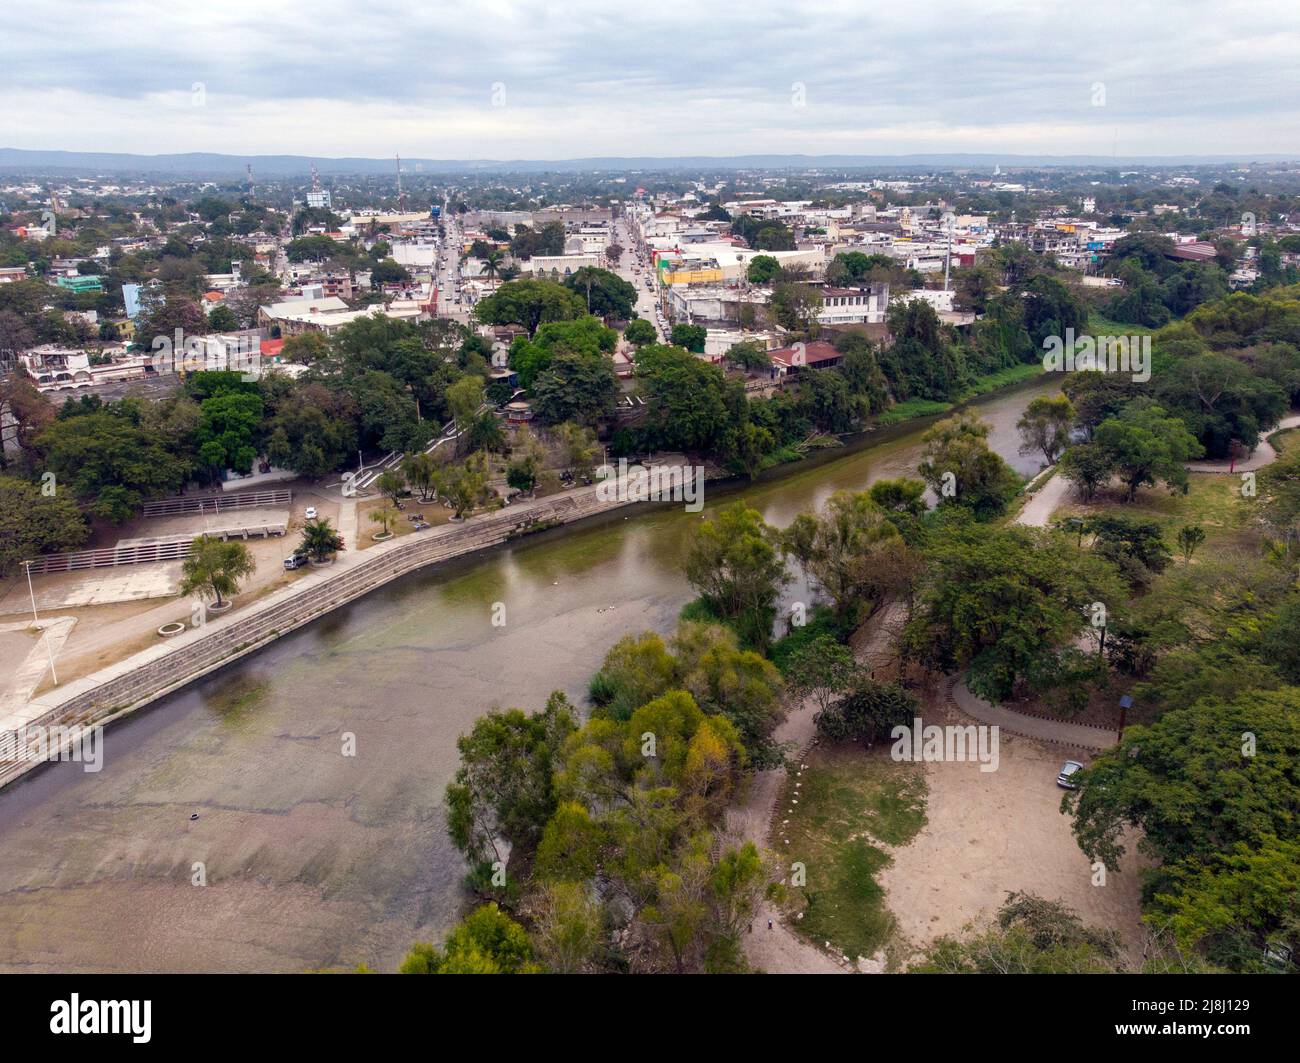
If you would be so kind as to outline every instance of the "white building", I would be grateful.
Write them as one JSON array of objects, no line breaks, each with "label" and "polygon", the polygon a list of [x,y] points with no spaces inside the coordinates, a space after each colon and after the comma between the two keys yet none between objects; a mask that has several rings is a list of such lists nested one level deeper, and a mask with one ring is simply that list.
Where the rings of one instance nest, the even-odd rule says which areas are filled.
[{"label": "white building", "polygon": [[862,288],[826,288],[822,290],[823,304],[817,320],[823,325],[877,324],[884,321],[889,301],[889,286],[881,281]]}]

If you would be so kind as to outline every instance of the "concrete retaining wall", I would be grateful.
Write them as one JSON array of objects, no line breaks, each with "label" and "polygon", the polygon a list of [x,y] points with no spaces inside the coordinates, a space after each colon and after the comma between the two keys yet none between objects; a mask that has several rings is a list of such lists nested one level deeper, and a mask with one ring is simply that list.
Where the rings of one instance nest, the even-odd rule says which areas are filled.
[{"label": "concrete retaining wall", "polygon": [[[593,485],[567,494],[514,506],[429,533],[416,533],[367,550],[366,557],[345,567],[321,570],[249,607],[244,613],[208,622],[203,628],[186,633],[107,669],[35,699],[35,703],[50,706],[30,722],[28,727],[89,726],[106,723],[160,698],[340,606],[414,570],[505,542],[539,524],[545,526],[569,523],[628,504],[620,501],[601,501]],[[0,764],[0,786],[7,784],[41,762],[26,759]]]}]

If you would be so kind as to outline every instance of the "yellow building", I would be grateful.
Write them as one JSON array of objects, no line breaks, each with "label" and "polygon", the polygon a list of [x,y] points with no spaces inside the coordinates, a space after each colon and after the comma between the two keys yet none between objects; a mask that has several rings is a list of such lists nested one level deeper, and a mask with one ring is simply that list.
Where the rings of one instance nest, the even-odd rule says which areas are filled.
[{"label": "yellow building", "polygon": [[721,283],[723,279],[723,270],[719,267],[682,270],[672,270],[665,268],[661,273],[661,282],[668,285],[687,284],[712,284]]}]

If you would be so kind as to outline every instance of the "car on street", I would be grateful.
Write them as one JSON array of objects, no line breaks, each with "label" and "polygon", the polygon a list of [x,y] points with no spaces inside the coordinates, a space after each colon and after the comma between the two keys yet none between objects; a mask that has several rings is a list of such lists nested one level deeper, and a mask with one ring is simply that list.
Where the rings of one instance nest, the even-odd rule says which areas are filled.
[{"label": "car on street", "polygon": [[318,513],[317,508],[313,506],[306,508],[305,515],[306,520],[313,520],[317,519]]}]

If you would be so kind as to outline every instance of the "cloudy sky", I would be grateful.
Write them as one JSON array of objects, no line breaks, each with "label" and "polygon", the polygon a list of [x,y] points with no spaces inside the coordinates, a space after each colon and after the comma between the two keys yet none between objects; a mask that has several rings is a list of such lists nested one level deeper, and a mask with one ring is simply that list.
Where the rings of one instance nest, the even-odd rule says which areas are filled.
[{"label": "cloudy sky", "polygon": [[1300,4],[1293,0],[1028,0],[915,0],[906,3],[857,0],[640,1],[441,0],[168,0],[6,0],[0,27],[0,146],[84,151],[275,153],[457,159],[553,159],[600,155],[965,152],[1081,154],[1235,154],[1300,152]]}]

